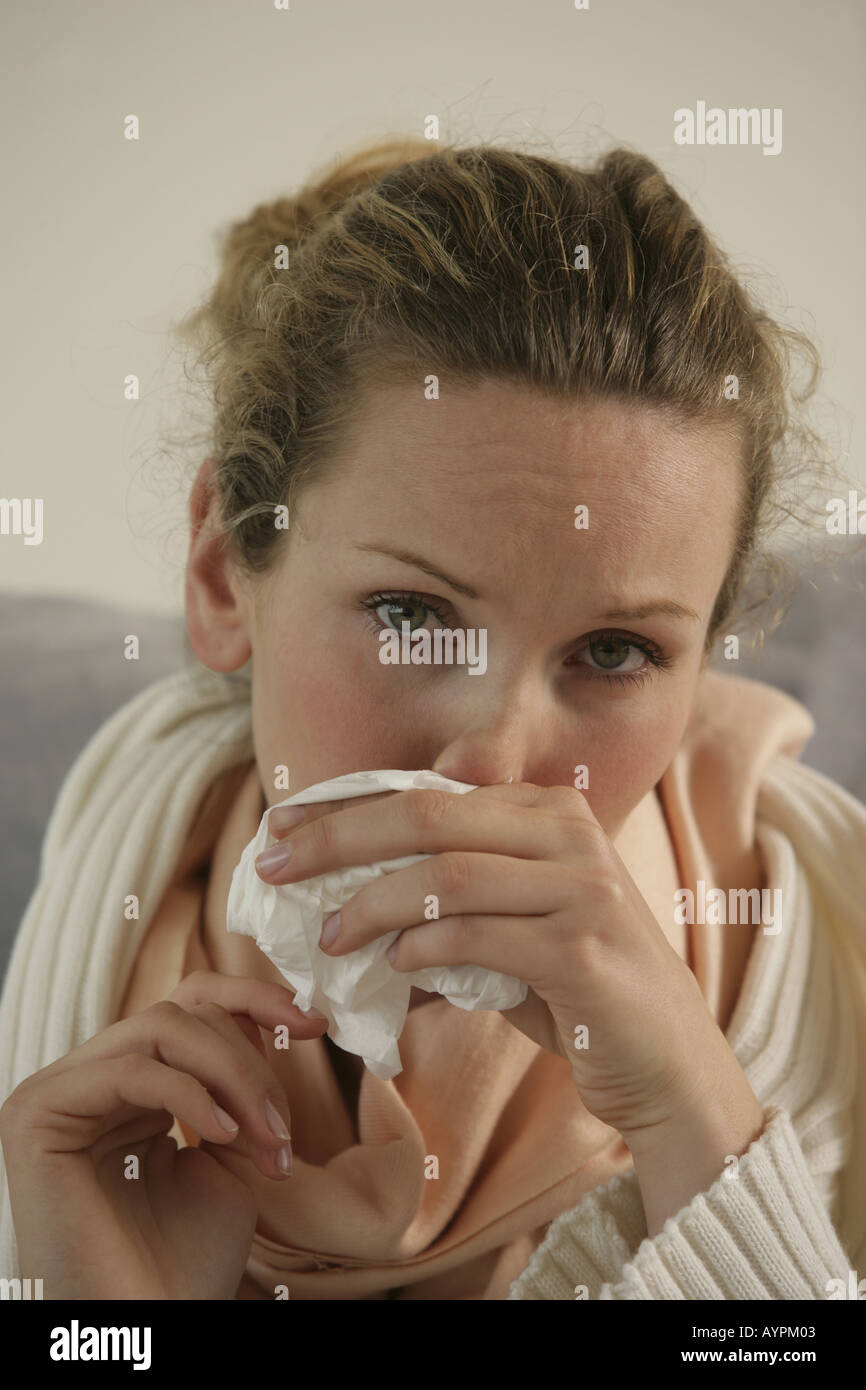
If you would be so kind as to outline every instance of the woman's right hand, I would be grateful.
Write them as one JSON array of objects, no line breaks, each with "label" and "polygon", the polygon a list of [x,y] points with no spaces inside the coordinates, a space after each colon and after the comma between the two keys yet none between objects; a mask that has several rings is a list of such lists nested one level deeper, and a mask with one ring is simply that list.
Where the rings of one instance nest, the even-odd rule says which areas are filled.
[{"label": "woman's right hand", "polygon": [[[167,999],[113,1025],[20,1083],[0,1109],[0,1131],[22,1277],[42,1278],[47,1299],[232,1299],[242,1279],[256,1222],[258,1201],[242,1174],[249,1165],[221,1160],[224,1153],[243,1154],[269,1179],[286,1180],[277,1158],[287,1141],[272,1131],[270,1119],[282,1119],[287,1134],[292,1133],[287,1099],[268,1062],[258,1029],[285,1025],[290,1038],[321,1037],[327,1024],[296,1009],[291,992],[275,983],[202,971],[189,975]],[[175,1116],[202,1138],[199,1147],[180,1147],[167,1135]],[[225,1128],[214,1108],[216,1103],[240,1128]]]}]

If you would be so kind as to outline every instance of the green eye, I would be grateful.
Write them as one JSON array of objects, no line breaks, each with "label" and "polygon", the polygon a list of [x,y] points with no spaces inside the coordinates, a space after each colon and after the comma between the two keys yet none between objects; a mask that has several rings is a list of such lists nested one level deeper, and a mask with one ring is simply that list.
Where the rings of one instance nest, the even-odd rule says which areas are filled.
[{"label": "green eye", "polygon": [[[378,592],[363,601],[362,607],[371,612],[377,623],[386,628],[401,633],[403,621],[409,623],[410,633],[419,630],[432,612],[443,624],[448,624],[449,616],[433,603],[424,600],[421,595],[410,592]],[[389,610],[387,624],[378,616],[381,609]],[[414,609],[416,617],[412,615]]]},{"label": "green eye", "polygon": [[633,644],[620,638],[607,638],[590,642],[587,647],[593,659],[599,666],[617,670],[621,666]]},{"label": "green eye", "polygon": [[[426,621],[428,611],[423,604],[410,602],[391,602],[380,606],[389,610],[387,616],[389,621],[393,621],[396,632],[402,631],[402,624],[407,621],[410,626],[410,631],[414,631],[423,626]],[[412,610],[422,610],[424,615],[416,621],[411,616]]]},{"label": "green eye", "polygon": [[[633,635],[625,636],[613,631],[601,631],[590,637],[567,664],[575,669],[579,667],[584,677],[622,686],[639,684],[647,680],[656,672],[668,669],[673,663],[673,659],[665,655],[653,641]],[[587,652],[593,664],[580,659]],[[641,654],[646,660],[641,668],[639,661]]]}]

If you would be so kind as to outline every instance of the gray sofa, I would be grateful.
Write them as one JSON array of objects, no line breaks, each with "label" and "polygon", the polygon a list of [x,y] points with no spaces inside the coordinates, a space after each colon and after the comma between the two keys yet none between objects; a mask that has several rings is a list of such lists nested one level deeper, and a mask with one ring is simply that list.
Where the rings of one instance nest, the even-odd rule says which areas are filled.
[{"label": "gray sofa", "polygon": [[[88,739],[113,711],[145,687],[184,663],[184,621],[89,601],[8,591],[0,598],[0,765],[2,772],[0,819],[0,979],[5,972],[13,940],[36,880],[41,843],[47,822],[63,778]],[[817,729],[802,758],[866,802],[866,552],[838,566],[838,582],[824,570],[812,572],[798,589],[786,621],[761,653],[744,653],[737,665],[719,660],[714,666],[776,685],[801,701],[815,717]],[[126,661],[122,654],[124,636],[132,631],[140,637],[140,661]]]}]

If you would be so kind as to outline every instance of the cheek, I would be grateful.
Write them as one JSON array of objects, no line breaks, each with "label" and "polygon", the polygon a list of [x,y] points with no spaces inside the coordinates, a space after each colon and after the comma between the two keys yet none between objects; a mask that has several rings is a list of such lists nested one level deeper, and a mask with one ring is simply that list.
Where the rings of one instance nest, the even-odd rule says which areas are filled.
[{"label": "cheek", "polygon": [[[254,687],[254,721],[255,743],[264,786],[273,785],[273,767],[284,764],[290,769],[290,786],[296,789],[366,767],[409,766],[403,734],[414,728],[414,717],[403,731],[398,702],[395,709],[393,684],[387,679],[391,669],[369,659],[356,643],[322,639],[321,628],[306,639],[296,631],[272,644],[269,653],[256,655]],[[286,792],[273,794],[271,802],[282,799]]]},{"label": "cheek", "polygon": [[608,833],[619,825],[652,789],[664,773],[679,745],[688,718],[690,706],[688,699],[679,703],[666,699],[650,707],[648,702],[628,716],[608,721],[593,734],[589,756],[574,759],[575,764],[582,762],[588,766],[590,786],[586,796],[593,813]]}]

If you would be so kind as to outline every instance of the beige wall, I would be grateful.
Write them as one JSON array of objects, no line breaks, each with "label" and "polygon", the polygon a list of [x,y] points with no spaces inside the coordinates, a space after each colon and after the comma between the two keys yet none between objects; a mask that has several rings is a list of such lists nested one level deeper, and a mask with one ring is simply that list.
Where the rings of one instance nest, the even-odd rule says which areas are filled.
[{"label": "beige wall", "polygon": [[[94,596],[167,611],[180,610],[186,541],[185,479],[164,438],[186,424],[181,357],[166,331],[199,298],[214,271],[213,231],[262,200],[291,190],[312,167],[363,138],[394,132],[422,133],[425,116],[438,114],[443,139],[533,142],[579,160],[622,140],[661,163],[732,257],[767,294],[770,308],[814,336],[826,361],[825,390],[841,461],[865,487],[862,325],[866,320],[862,266],[865,8],[860,0],[732,0],[724,6],[669,0],[592,0],[584,12],[568,0],[368,0],[290,0],[289,10],[233,0],[67,5],[51,2],[5,8],[4,157],[3,357],[4,453],[0,497],[43,498],[43,542],[25,546],[22,536],[0,535],[0,586]],[[673,111],[700,101],[723,108],[751,106],[782,111],[782,152],[766,156],[758,145],[676,145]],[[140,120],[140,140],[124,139],[123,120],[133,112]],[[124,400],[124,377],[140,377],[141,400]]]}]

